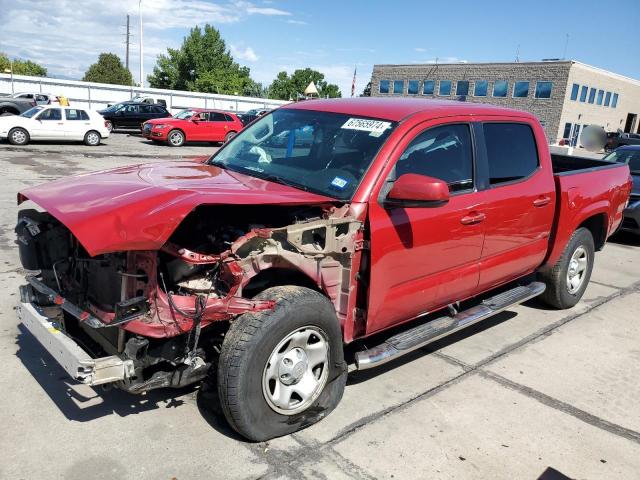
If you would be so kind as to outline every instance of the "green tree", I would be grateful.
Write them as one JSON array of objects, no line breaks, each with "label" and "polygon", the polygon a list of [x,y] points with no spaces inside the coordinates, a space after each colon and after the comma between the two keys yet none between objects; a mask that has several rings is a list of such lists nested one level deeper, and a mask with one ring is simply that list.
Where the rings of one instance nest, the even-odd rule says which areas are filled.
[{"label": "green tree", "polygon": [[302,95],[307,86],[313,81],[319,93],[319,97],[323,98],[327,97],[332,98],[341,97],[341,93],[337,85],[327,83],[324,74],[318,71],[308,68],[295,70],[290,77],[284,70],[278,74],[268,89],[269,97],[284,100],[295,99]]},{"label": "green tree", "polygon": [[[13,59],[13,73],[17,75],[40,76],[47,76],[47,69],[29,60]],[[11,69],[11,62],[8,56],[4,53],[0,53],[0,72],[4,72]]]},{"label": "green tree", "polygon": [[241,66],[235,62],[218,30],[207,23],[202,30],[199,26],[194,27],[184,39],[181,47],[177,49],[168,48],[167,53],[159,55],[152,74],[147,77],[151,87],[212,93],[247,95],[261,91],[262,87],[251,79],[249,68]]},{"label": "green tree", "polygon": [[97,62],[91,65],[85,73],[83,81],[112,84],[123,85],[129,86],[133,84],[133,78],[130,71],[123,65],[121,59],[116,55],[112,53],[101,53]]}]

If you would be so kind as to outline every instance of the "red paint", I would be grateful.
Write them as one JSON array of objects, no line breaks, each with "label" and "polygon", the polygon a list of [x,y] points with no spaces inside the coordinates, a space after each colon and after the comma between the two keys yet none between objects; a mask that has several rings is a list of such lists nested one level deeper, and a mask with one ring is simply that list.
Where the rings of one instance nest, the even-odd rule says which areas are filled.
[{"label": "red paint", "polygon": [[19,200],[30,199],[45,209],[70,229],[90,255],[129,250],[159,250],[187,214],[200,205],[233,204],[268,204],[293,205],[330,203],[332,199],[283,185],[267,181],[196,162],[177,161],[126,167],[67,178],[27,189],[20,193]]},{"label": "red paint", "polygon": [[388,198],[396,200],[405,201],[440,202],[445,202],[449,200],[449,189],[447,184],[443,181],[435,178],[409,173],[401,176],[394,182],[393,186],[388,195]]},{"label": "red paint", "polygon": [[[417,99],[354,99],[306,101],[281,108],[314,110],[385,119],[399,123],[373,161],[349,205],[334,212],[333,216],[350,215],[369,227],[367,236],[361,231],[355,236],[348,296],[338,312],[339,293],[331,269],[319,273],[316,264],[300,255],[284,251],[294,267],[309,276],[334,301],[346,342],[403,323],[419,315],[474,296],[556,262],[574,230],[593,215],[604,215],[606,237],[618,227],[630,189],[627,166],[554,177],[544,131],[532,114],[487,105]],[[155,252],[159,249],[192,263],[207,263],[221,260],[232,287],[228,297],[208,299],[203,325],[251,310],[270,307],[235,295],[258,271],[281,265],[272,257],[256,258],[252,271],[242,270],[234,258],[239,247],[257,237],[269,238],[270,230],[255,230],[238,239],[229,250],[218,257],[191,252],[165,242],[185,216],[200,204],[332,205],[332,199],[195,162],[169,162],[116,169],[57,181],[20,192],[19,203],[27,198],[35,201],[68,227],[91,255],[116,251],[148,250],[135,255],[147,257],[145,270],[152,279],[147,296],[152,299],[152,318],[132,321],[122,328],[147,336],[158,337],[176,335],[191,328],[191,320],[177,317],[176,322],[156,321],[153,315],[168,315],[168,299],[155,280]],[[397,159],[416,136],[428,128],[449,123],[472,123],[486,121],[518,122],[528,124],[535,134],[540,168],[524,180],[467,193],[450,195],[447,202],[433,207],[406,208],[385,206],[381,193]],[[366,317],[354,318],[358,298],[359,264],[367,257]],[[415,195],[417,179],[409,176],[395,187],[400,196]],[[193,309],[194,297],[174,297],[183,310]],[[441,187],[433,183],[427,197],[444,198]],[[361,252],[367,238],[370,243],[366,257]]]},{"label": "red paint", "polygon": [[[216,110],[194,108],[189,110],[196,112],[194,116],[188,119],[168,118],[151,119],[144,123],[152,126],[151,130],[147,130],[143,128],[142,134],[145,138],[160,141],[166,141],[168,133],[175,129],[182,131],[185,135],[186,141],[196,141],[219,142],[224,141],[227,134],[232,133],[237,133],[243,128],[243,124],[235,114]],[[232,121],[206,121],[198,120],[197,116],[202,113],[217,113],[230,117]],[[159,125],[164,125],[164,128],[158,128]]]}]

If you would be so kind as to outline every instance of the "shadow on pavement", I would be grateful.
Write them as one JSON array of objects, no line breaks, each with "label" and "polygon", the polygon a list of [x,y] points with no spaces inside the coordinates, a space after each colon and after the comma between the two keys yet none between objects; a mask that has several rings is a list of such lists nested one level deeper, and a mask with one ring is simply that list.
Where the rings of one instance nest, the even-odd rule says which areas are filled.
[{"label": "shadow on pavement", "polygon": [[625,246],[640,247],[640,235],[636,235],[629,232],[624,231],[620,231],[609,238],[608,242]]},{"label": "shadow on pavement", "polygon": [[131,394],[117,389],[103,390],[99,387],[94,388],[74,382],[62,368],[26,329],[22,325],[18,325],[19,333],[15,340],[19,348],[15,354],[65,417],[72,421],[85,422],[113,414],[123,417],[129,415],[161,408],[177,408],[186,403],[184,397],[195,392],[196,387],[192,386],[181,389],[160,389],[141,395]]}]

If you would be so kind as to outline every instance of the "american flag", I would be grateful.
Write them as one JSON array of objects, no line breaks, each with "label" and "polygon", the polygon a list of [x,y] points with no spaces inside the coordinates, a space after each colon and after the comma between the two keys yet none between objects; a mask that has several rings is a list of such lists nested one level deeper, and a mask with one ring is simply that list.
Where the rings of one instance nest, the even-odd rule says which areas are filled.
[{"label": "american flag", "polygon": [[351,93],[351,97],[354,97],[355,93],[356,77],[357,67],[354,67],[354,73],[352,82]]}]

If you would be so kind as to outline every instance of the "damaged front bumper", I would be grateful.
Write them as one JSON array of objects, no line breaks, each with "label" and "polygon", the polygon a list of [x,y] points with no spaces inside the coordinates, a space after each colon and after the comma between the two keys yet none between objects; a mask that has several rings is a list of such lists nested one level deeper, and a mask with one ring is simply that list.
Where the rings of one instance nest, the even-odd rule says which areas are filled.
[{"label": "damaged front bumper", "polygon": [[20,302],[16,308],[18,317],[23,324],[29,331],[74,380],[89,385],[97,385],[124,380],[134,376],[134,365],[132,360],[123,360],[117,356],[110,356],[98,358],[93,358],[60,328],[59,323],[54,319],[45,316],[41,309],[28,302]]}]

